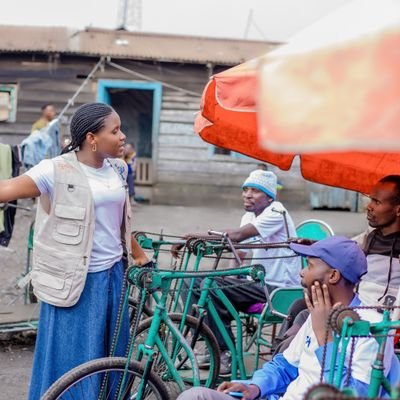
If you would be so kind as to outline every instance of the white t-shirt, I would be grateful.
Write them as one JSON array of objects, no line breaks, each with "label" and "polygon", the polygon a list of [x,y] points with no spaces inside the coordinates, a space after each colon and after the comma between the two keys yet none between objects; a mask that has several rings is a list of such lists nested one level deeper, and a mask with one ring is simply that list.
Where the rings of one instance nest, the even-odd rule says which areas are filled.
[{"label": "white t-shirt", "polygon": [[[320,380],[321,366],[315,352],[320,347],[312,328],[311,317],[310,315],[289,346],[283,353],[284,358],[291,364],[298,368],[299,375],[294,381],[290,383],[282,399],[289,400],[302,400],[306,391]],[[371,372],[371,366],[376,356],[378,348],[378,342],[373,338],[358,338],[356,342],[351,366],[352,370],[352,377],[362,382],[369,384]],[[362,319],[371,322],[380,322],[383,316],[374,310],[364,309],[356,310]],[[385,375],[387,375],[391,367],[393,352],[393,341],[388,340],[384,359]],[[347,348],[345,365],[349,366],[349,360],[351,341]],[[325,369],[330,367],[325,365]]]},{"label": "white t-shirt", "polygon": [[[88,180],[93,197],[95,213],[95,226],[93,240],[93,244],[89,268],[89,272],[97,272],[105,270],[109,268],[122,257],[121,228],[125,198],[125,190],[120,178],[106,159],[101,168],[93,168],[81,163],[79,164]],[[40,192],[49,196],[52,201],[53,196],[54,176],[54,166],[52,160],[43,160],[24,174],[33,179]]]},{"label": "white t-shirt", "polygon": [[[280,287],[287,287],[300,286],[300,281],[301,259],[290,248],[273,248],[269,249],[252,249],[253,257],[252,264],[261,264],[265,267],[266,273],[266,283],[273,286]],[[251,224],[257,229],[259,236],[245,240],[246,243],[258,243],[256,242],[269,243],[284,242],[288,240],[287,232],[284,219],[282,212],[285,212],[290,239],[296,237],[296,230],[292,219],[281,202],[273,201],[261,214],[257,216],[252,212],[247,212],[243,215],[240,227]]]}]

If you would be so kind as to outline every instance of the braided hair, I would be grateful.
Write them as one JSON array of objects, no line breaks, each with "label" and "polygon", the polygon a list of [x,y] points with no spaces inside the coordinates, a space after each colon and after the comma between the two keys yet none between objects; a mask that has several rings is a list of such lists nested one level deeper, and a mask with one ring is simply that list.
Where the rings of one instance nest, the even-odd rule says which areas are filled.
[{"label": "braided hair", "polygon": [[88,103],[79,107],[73,115],[70,126],[71,138],[71,143],[62,150],[61,155],[79,148],[85,140],[88,132],[95,133],[99,132],[104,127],[106,118],[114,111],[113,108],[106,104],[102,103]]}]

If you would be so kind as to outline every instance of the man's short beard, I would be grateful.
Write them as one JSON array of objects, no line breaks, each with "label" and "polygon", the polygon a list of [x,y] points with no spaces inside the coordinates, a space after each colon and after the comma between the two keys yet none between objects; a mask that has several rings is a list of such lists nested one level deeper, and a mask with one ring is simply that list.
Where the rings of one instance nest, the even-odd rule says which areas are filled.
[{"label": "man's short beard", "polygon": [[394,224],[395,223],[397,218],[394,218],[394,219],[384,224],[379,224],[376,223],[374,224],[370,222],[372,221],[368,221],[369,226],[376,229],[380,229],[388,227]]}]

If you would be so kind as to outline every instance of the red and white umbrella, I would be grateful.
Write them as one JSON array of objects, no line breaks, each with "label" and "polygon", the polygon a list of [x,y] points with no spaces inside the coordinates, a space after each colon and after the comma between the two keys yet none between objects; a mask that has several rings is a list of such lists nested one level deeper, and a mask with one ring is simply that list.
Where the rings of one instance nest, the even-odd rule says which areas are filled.
[{"label": "red and white umbrella", "polygon": [[201,110],[196,120],[195,129],[205,141],[273,164],[284,170],[289,169],[295,156],[300,155],[302,174],[307,180],[368,193],[371,186],[377,179],[400,170],[400,0],[358,0],[349,3],[296,35],[288,44],[259,58],[240,65],[212,77],[203,94]]}]

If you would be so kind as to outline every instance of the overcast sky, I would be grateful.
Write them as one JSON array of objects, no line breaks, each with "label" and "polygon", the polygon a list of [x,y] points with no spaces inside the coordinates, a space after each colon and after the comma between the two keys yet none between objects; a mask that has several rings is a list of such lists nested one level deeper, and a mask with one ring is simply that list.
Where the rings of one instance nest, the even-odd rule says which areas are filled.
[{"label": "overcast sky", "polygon": [[[193,35],[241,38],[245,37],[246,27],[251,12],[252,18],[247,37],[251,39],[285,40],[297,31],[350,0],[141,0],[142,6],[141,18],[143,31]],[[0,24],[24,25],[65,26],[76,28],[83,28],[87,26],[93,26],[109,28],[116,28],[118,23],[118,12],[124,0],[0,0],[1,7],[0,18]],[[138,0],[128,0],[133,3]]]}]

